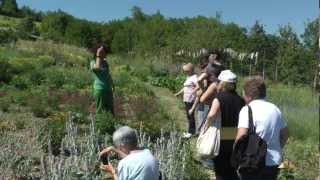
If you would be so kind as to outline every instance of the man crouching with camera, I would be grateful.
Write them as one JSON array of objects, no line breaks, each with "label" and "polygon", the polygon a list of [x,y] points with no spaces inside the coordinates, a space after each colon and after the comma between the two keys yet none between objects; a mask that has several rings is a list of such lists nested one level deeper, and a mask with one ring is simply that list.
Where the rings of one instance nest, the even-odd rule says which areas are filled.
[{"label": "man crouching with camera", "polygon": [[[113,134],[113,142],[115,147],[112,146],[105,149],[100,152],[100,158],[103,164],[99,167],[106,172],[111,173],[113,180],[159,180],[159,166],[158,162],[152,154],[148,149],[140,149],[138,146],[138,140],[137,135],[135,130],[127,126],[123,126],[116,130]],[[122,160],[118,163],[117,174],[113,167],[108,161],[108,156],[113,152],[118,154]]]}]

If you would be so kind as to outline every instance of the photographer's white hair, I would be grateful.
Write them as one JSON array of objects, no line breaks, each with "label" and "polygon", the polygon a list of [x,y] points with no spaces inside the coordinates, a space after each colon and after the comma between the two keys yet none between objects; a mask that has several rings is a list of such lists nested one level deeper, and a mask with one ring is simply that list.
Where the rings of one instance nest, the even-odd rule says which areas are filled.
[{"label": "photographer's white hair", "polygon": [[133,150],[133,149],[137,148],[137,143],[138,140],[137,135],[135,130],[127,126],[122,126],[113,133],[113,142],[117,147],[125,145],[128,146],[129,150]]}]

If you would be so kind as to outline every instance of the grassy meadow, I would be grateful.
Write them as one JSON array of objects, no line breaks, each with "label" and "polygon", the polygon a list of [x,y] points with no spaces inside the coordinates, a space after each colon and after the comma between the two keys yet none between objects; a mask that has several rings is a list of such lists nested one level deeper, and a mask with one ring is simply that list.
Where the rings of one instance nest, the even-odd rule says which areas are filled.
[{"label": "grassy meadow", "polygon": [[[99,134],[95,128],[94,106],[91,91],[92,78],[88,66],[92,56],[84,49],[72,46],[44,41],[18,41],[17,43],[0,47],[0,149],[0,179],[8,179],[12,178],[23,179],[37,178],[58,179],[108,179],[100,173],[97,153]],[[180,72],[180,65],[173,60],[162,57],[145,58],[141,57],[125,57],[113,55],[108,58],[116,87],[115,95],[115,119],[107,114],[104,118],[106,122],[112,122],[115,127],[126,124],[139,130],[139,142],[141,146],[149,147],[160,161],[160,169],[166,179],[175,179],[179,177],[183,179],[208,179],[208,175],[202,169],[193,159],[193,146],[180,138],[181,127],[174,128],[180,118],[175,118],[166,109],[159,96],[152,86],[170,89],[173,93],[181,87],[184,79]],[[268,82],[268,99],[277,104],[282,111],[290,131],[289,143],[285,148],[285,169],[281,170],[280,179],[315,179],[319,173],[319,95],[310,88],[303,86],[290,86],[279,83],[275,84]],[[104,137],[104,145],[111,145],[110,131]]]}]

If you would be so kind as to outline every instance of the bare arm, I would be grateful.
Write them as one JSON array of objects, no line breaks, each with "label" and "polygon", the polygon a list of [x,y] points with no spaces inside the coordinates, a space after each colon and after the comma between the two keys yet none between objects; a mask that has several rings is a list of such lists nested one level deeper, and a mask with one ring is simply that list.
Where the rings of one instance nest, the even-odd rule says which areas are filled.
[{"label": "bare arm", "polygon": [[212,83],[208,88],[203,94],[200,99],[201,104],[202,103],[206,101],[210,96],[214,95],[217,91],[217,85],[216,83]]},{"label": "bare arm", "polygon": [[289,131],[287,127],[286,127],[280,130],[280,142],[281,148],[283,148],[287,142],[289,135]]},{"label": "bare arm", "polygon": [[194,102],[192,107],[189,111],[188,113],[191,115],[195,110],[197,106],[199,103],[199,97],[196,97],[195,102]]},{"label": "bare arm", "polygon": [[92,69],[95,70],[100,70],[102,66],[101,64],[102,64],[103,57],[102,59],[101,54],[102,56],[104,49],[103,51],[103,47],[101,47],[97,49],[96,56],[96,60],[94,65]]},{"label": "bare arm", "polygon": [[112,165],[112,164],[109,163],[108,165],[104,165],[102,164],[100,165],[100,169],[104,171],[105,172],[110,173],[112,176],[112,180],[118,180],[118,177],[116,172]]},{"label": "bare arm", "polygon": [[196,98],[194,103],[193,104],[192,108],[189,110],[189,114],[192,114],[194,112],[200,101],[200,97],[202,94],[202,90],[199,85],[199,83],[196,83],[196,87],[194,88],[193,93],[196,94]]},{"label": "bare arm", "polygon": [[238,128],[237,135],[236,136],[235,143],[243,136],[247,134],[248,130],[248,128]]},{"label": "bare arm", "polygon": [[93,67],[93,70],[100,70],[101,68],[101,63],[102,65],[101,61],[102,63],[102,58],[98,57],[97,56],[95,63]]},{"label": "bare arm", "polygon": [[206,73],[202,73],[198,78],[197,80],[199,84],[203,82],[208,76]]},{"label": "bare arm", "polygon": [[218,99],[216,97],[213,101],[212,105],[208,114],[206,121],[205,120],[204,131],[205,131],[211,126],[218,113],[220,110],[220,103]]},{"label": "bare arm", "polygon": [[107,148],[106,148],[99,153],[99,157],[100,156],[106,153],[109,154],[112,152],[114,152],[119,155],[121,159],[127,156],[128,155],[124,153],[118,149],[112,146],[111,146]]},{"label": "bare arm", "polygon": [[175,94],[175,96],[178,96],[182,94],[183,92],[183,87],[180,91]]}]

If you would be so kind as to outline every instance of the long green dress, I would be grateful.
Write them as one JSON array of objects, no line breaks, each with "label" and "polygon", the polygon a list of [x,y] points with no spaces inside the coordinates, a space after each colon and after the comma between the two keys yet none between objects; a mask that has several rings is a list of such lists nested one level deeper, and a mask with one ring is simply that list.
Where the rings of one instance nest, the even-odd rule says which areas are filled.
[{"label": "long green dress", "polygon": [[94,79],[93,88],[93,96],[95,100],[96,104],[96,127],[99,132],[100,130],[100,134],[105,134],[105,133],[113,130],[113,122],[109,120],[111,119],[109,118],[111,117],[106,114],[110,113],[114,116],[113,103],[113,92],[112,90],[113,84],[110,73],[108,64],[104,59],[101,63],[101,68],[98,70],[94,69],[95,61],[91,61],[90,66],[90,67],[93,72]]}]

